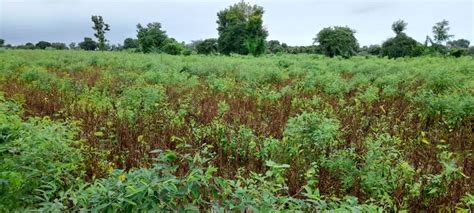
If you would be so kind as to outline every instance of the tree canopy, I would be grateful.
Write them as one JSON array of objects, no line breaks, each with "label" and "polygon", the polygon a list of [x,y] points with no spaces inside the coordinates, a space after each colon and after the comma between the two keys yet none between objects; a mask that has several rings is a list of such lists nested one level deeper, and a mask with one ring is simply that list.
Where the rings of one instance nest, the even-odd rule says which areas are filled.
[{"label": "tree canopy", "polygon": [[213,38],[210,38],[208,39],[196,41],[194,43],[195,48],[198,54],[207,54],[205,55],[216,53],[218,52],[218,46],[217,39]]},{"label": "tree canopy", "polygon": [[344,27],[336,26],[334,27],[328,27],[323,29],[318,33],[314,39],[314,42],[319,44],[324,54],[330,57],[339,56],[346,58],[353,56],[357,52],[358,44],[357,40],[354,35],[355,31],[348,27]]},{"label": "tree canopy", "polygon": [[78,44],[80,48],[84,50],[91,51],[96,50],[98,47],[97,41],[96,43],[92,38],[86,37],[85,36],[84,41],[83,41]]},{"label": "tree canopy", "polygon": [[139,43],[137,39],[130,38],[126,38],[124,41],[123,48],[124,49],[139,48]]},{"label": "tree canopy", "polygon": [[47,47],[51,47],[51,43],[49,42],[43,41],[39,41],[35,46],[36,48],[41,49],[46,49]]},{"label": "tree canopy", "polygon": [[448,32],[450,28],[449,26],[449,22],[446,20],[442,20],[442,21],[435,24],[432,28],[434,39],[437,44],[440,44],[450,39],[454,35],[450,35]]},{"label": "tree canopy", "polygon": [[264,11],[263,7],[255,5],[251,5],[242,1],[233,5],[228,8],[221,11],[217,14],[218,18],[217,22],[218,26],[217,30],[219,35],[218,42],[218,47],[220,52],[227,55],[232,53],[245,54],[243,55],[250,54],[256,56],[264,53],[265,49],[265,41],[268,34],[267,30],[263,26],[263,17]]},{"label": "tree canopy", "polygon": [[406,29],[407,25],[407,23],[406,22],[402,20],[397,20],[399,21],[395,21],[392,25],[392,29],[397,35],[401,33]]},{"label": "tree canopy", "polygon": [[469,40],[463,39],[456,39],[458,40],[448,41],[447,43],[448,47],[453,48],[469,48],[470,42]]},{"label": "tree canopy", "polygon": [[145,53],[148,53],[154,51],[159,51],[159,49],[163,47],[167,38],[166,31],[161,30],[161,23],[155,22],[151,23],[150,23],[145,27],[144,27],[140,24],[137,25],[137,34],[138,42],[142,51]]},{"label": "tree canopy", "polygon": [[109,31],[109,25],[104,22],[102,16],[92,16],[91,19],[94,24],[94,25],[92,28],[96,31],[94,35],[98,40],[98,49],[102,51],[106,49],[106,45],[107,39],[106,41],[105,35],[106,31]]}]

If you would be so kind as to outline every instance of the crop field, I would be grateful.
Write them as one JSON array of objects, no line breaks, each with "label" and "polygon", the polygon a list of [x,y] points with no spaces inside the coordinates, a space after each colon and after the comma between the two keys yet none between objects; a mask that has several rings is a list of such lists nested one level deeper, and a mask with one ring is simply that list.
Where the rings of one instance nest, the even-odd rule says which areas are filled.
[{"label": "crop field", "polygon": [[0,212],[11,210],[127,212],[148,211],[239,211],[244,212],[294,211],[315,212],[330,210],[371,212],[413,210],[460,210],[467,213],[474,203],[474,61],[472,55],[459,58],[437,56],[391,59],[368,56],[357,56],[347,59],[317,55],[265,55],[258,58],[250,56],[208,56],[200,55],[178,56],[155,54],[45,50],[0,50]]}]

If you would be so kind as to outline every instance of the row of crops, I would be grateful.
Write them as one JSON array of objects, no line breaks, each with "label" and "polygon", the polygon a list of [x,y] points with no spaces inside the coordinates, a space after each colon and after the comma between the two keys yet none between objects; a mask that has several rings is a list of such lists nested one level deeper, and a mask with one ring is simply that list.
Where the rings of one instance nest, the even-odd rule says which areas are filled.
[{"label": "row of crops", "polygon": [[470,57],[455,58],[425,57],[392,60],[372,57],[330,58],[314,55],[270,55],[258,58],[243,56],[187,56],[151,55],[109,52],[3,50],[0,54],[0,211],[16,210],[129,212],[142,210],[237,211],[310,211],[327,210],[360,211],[457,209],[467,211],[474,203],[474,60]]}]

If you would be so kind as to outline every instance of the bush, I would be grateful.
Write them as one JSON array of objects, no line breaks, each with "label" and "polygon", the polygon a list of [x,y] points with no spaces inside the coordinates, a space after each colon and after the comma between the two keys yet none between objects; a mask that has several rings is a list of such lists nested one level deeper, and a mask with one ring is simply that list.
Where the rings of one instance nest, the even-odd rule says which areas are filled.
[{"label": "bush", "polygon": [[78,143],[73,139],[78,129],[72,124],[54,122],[47,118],[36,118],[26,121],[22,121],[18,115],[11,113],[11,102],[0,101],[0,205],[0,210],[5,211],[14,209],[33,208],[38,208],[40,203],[54,202],[57,199],[61,199],[64,192],[73,188],[81,179],[83,167],[82,156],[78,148]]},{"label": "bush", "polygon": [[386,41],[382,44],[381,55],[384,56],[388,56],[388,58],[392,58],[407,57],[407,56],[412,57],[420,56],[422,53],[422,49],[421,44],[420,44],[415,40],[403,33],[399,34],[393,38],[391,38]]}]

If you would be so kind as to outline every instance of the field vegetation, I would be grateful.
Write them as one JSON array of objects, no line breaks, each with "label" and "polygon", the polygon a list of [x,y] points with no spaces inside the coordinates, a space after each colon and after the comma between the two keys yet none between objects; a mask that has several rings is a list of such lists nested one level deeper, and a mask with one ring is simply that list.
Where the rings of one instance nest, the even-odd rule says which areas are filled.
[{"label": "field vegetation", "polygon": [[102,52],[35,50],[1,50],[0,59],[0,211],[12,210],[125,212],[145,210],[286,211],[384,211],[454,209],[468,211],[474,203],[474,155],[474,61],[472,57],[424,57],[391,59],[368,56],[357,56],[346,59],[337,56],[331,58],[319,55],[265,55],[260,57],[201,55],[180,56],[118,52]]}]

